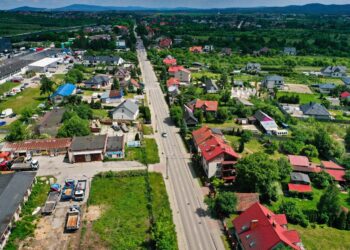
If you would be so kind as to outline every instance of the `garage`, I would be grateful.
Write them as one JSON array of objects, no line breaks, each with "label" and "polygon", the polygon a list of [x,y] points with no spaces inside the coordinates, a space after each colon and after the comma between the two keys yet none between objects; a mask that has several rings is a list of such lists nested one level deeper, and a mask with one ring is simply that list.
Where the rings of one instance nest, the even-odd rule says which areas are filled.
[{"label": "garage", "polygon": [[75,137],[73,138],[69,151],[68,156],[69,154],[69,161],[72,163],[85,162],[98,161],[102,161],[103,159],[104,152],[107,139],[107,135],[90,135],[92,136]]},{"label": "garage", "polygon": [[101,154],[92,154],[91,157],[91,161],[101,161],[102,159],[101,158]]},{"label": "garage", "polygon": [[74,162],[78,163],[81,162],[86,162],[85,157],[85,155],[75,155],[74,158]]}]

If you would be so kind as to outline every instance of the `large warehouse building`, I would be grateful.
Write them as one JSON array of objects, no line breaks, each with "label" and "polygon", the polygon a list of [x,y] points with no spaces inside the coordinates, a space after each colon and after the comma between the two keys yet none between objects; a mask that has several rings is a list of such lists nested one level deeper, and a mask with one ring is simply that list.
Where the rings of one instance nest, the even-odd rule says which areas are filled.
[{"label": "large warehouse building", "polygon": [[38,61],[32,63],[28,65],[28,70],[31,70],[36,72],[43,73],[47,72],[49,68],[53,68],[58,66],[57,65],[60,60],[60,58],[47,58],[49,57],[42,59]]}]

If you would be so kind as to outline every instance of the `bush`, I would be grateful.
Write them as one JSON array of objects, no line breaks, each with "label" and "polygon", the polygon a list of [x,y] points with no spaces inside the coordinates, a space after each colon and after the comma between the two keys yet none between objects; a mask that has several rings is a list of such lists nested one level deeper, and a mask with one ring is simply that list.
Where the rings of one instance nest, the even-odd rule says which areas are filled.
[{"label": "bush", "polygon": [[331,184],[333,183],[333,177],[326,172],[322,171],[318,173],[311,173],[310,175],[312,183],[318,188],[323,189],[327,187]]},{"label": "bush", "polygon": [[279,208],[279,213],[283,213],[286,214],[288,221],[292,223],[302,225],[300,226],[307,227],[309,223],[309,222],[307,218],[303,213],[297,206],[295,202],[291,201],[287,201],[282,203]]}]

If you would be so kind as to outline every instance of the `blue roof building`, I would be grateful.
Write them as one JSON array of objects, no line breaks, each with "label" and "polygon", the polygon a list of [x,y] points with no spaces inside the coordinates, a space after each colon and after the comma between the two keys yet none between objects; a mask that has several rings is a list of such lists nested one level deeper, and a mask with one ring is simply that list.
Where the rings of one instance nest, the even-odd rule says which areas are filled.
[{"label": "blue roof building", "polygon": [[74,94],[76,93],[76,87],[74,84],[70,83],[65,83],[67,84],[60,85],[57,89],[51,96],[51,101],[55,103],[58,103],[62,102],[64,98]]}]

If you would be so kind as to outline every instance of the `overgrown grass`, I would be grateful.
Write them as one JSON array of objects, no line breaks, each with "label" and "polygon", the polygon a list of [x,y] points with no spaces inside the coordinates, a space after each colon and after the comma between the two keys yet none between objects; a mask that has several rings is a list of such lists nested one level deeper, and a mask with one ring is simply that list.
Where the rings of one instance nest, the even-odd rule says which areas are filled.
[{"label": "overgrown grass", "polygon": [[144,135],[152,135],[153,133],[153,129],[151,125],[148,125],[142,124],[142,130]]},{"label": "overgrown grass", "polygon": [[127,147],[125,151],[125,160],[130,161],[138,161],[144,164],[155,164],[160,162],[158,147],[154,138],[145,138],[140,148],[131,148]]},{"label": "overgrown grass", "polygon": [[300,104],[303,104],[311,102],[321,103],[320,95],[318,94],[311,94],[301,93],[283,92],[278,92],[277,94],[277,98],[279,98],[281,96],[299,96],[300,100]]},{"label": "overgrown grass", "polygon": [[10,82],[6,82],[0,85],[0,95],[4,94],[4,93],[9,91],[13,88],[17,87],[19,85],[18,83]]},{"label": "overgrown grass", "polygon": [[38,217],[37,215],[32,215],[33,211],[38,207],[43,205],[47,197],[47,192],[49,189],[50,185],[46,183],[46,179],[42,181],[38,179],[37,183],[34,185],[33,189],[28,201],[25,204],[22,209],[21,215],[21,219],[14,224],[16,225],[12,231],[9,239],[5,248],[7,250],[13,250],[18,249],[18,245],[19,241],[22,241],[28,237],[33,235],[36,227],[36,221]]},{"label": "overgrown grass", "polygon": [[100,118],[107,118],[108,116],[108,110],[102,109],[92,109],[93,113],[93,117]]}]

